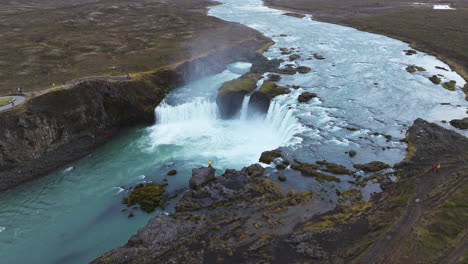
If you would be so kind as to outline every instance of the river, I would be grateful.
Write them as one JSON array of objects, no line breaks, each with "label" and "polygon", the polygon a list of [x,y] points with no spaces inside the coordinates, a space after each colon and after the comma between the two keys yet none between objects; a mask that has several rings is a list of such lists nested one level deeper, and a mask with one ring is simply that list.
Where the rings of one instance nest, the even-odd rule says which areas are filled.
[{"label": "river", "polygon": [[[326,160],[343,164],[349,167],[353,164],[378,160],[393,164],[401,160],[405,154],[405,145],[399,141],[414,119],[420,117],[448,127],[440,121],[464,117],[468,104],[459,88],[452,92],[430,82],[426,77],[441,73],[443,81],[456,79],[458,87],[465,82],[456,72],[435,69],[435,66],[450,68],[432,56],[420,52],[411,56],[404,55],[409,46],[397,40],[336,25],[313,21],[308,16],[302,19],[283,15],[284,12],[264,7],[260,0],[220,0],[222,5],[211,7],[209,14],[225,20],[241,23],[258,30],[276,42],[264,55],[270,58],[287,59],[288,55],[282,55],[279,48],[295,48],[293,54],[299,54],[303,58],[288,63],[313,68],[310,73],[283,76],[280,85],[297,85],[302,88],[292,90],[291,94],[277,97],[272,103],[266,116],[252,116],[248,109],[248,95],[238,116],[232,120],[220,120],[215,102],[216,92],[223,82],[234,79],[249,70],[250,63],[235,63],[228,66],[226,71],[190,83],[171,92],[161,105],[156,108],[157,121],[153,126],[128,129],[115,140],[82,159],[41,178],[0,194],[0,259],[2,263],[85,263],[112,248],[123,244],[154,215],[172,211],[175,200],[164,210],[158,210],[151,214],[135,211],[135,217],[129,218],[120,202],[126,193],[125,188],[144,181],[168,182],[168,193],[186,187],[192,168],[202,166],[212,159],[219,175],[226,168],[238,169],[258,161],[261,152],[282,146],[288,154],[305,161]],[[304,91],[316,92],[319,96],[306,104],[297,103],[297,96]],[[426,68],[426,72],[411,74],[405,71],[406,66],[414,64]],[[312,188],[318,184],[311,178],[303,178],[297,184]],[[344,153],[352,148],[359,154],[352,159]],[[166,171],[177,168],[177,176],[166,176]],[[309,59],[314,53],[324,56],[323,60]],[[392,135],[390,140],[379,134]]]}]

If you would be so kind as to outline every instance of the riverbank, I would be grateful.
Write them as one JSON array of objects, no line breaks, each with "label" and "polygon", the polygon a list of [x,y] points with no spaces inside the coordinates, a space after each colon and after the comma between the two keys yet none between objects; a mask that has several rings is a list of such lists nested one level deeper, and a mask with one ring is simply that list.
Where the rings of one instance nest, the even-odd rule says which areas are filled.
[{"label": "riverbank", "polygon": [[218,45],[213,50],[202,53],[192,54],[187,58],[169,64],[156,70],[134,74],[130,81],[86,81],[70,86],[62,86],[28,95],[28,100],[20,106],[0,112],[0,144],[0,190],[4,190],[42,175],[60,166],[84,156],[116,135],[121,128],[128,126],[154,123],[154,109],[163,99],[166,93],[172,89],[196,78],[223,71],[227,62],[251,60],[272,43],[270,40],[257,32],[234,23],[222,22],[224,30],[233,30],[246,33],[241,37],[227,41],[212,41],[210,45]]},{"label": "riverbank", "polygon": [[207,7],[217,4],[209,0],[197,1],[180,0],[176,2],[159,0],[147,0],[135,2],[125,2],[113,0],[92,1],[88,0],[61,2],[50,0],[34,0],[27,3],[16,1],[4,3],[0,19],[2,34],[0,41],[0,94],[16,92],[18,87],[25,91],[62,84],[68,81],[94,76],[124,76],[128,74],[151,71],[211,52],[245,39],[263,38],[260,34],[241,25],[224,21],[206,15]]},{"label": "riverbank", "polygon": [[[409,128],[406,140],[408,144],[408,154],[404,161],[395,166],[396,183],[386,178],[385,174],[377,173],[363,179],[364,183],[378,178],[385,192],[373,195],[367,202],[356,188],[336,194],[337,204],[334,209],[323,205],[335,190],[325,187],[317,192],[293,190],[288,183],[293,177],[280,179],[281,172],[267,175],[264,168],[257,163],[239,171],[228,170],[220,177],[210,179],[210,171],[205,169],[194,170],[193,177],[199,185],[193,187],[177,202],[177,212],[169,215],[159,215],[151,219],[148,224],[131,237],[127,244],[106,253],[91,263],[101,264],[118,263],[248,263],[257,262],[280,263],[306,263],[312,259],[317,263],[375,263],[385,258],[389,263],[405,263],[421,261],[428,263],[457,263],[467,258],[462,255],[467,246],[464,239],[466,228],[463,218],[466,213],[466,199],[468,167],[466,167],[468,142],[466,137],[419,119]],[[431,172],[430,164],[441,163],[443,168]]]},{"label": "riverbank", "polygon": [[468,52],[465,44],[468,40],[468,32],[465,19],[468,15],[468,5],[462,1],[455,1],[452,5],[456,10],[433,10],[433,5],[437,1],[419,1],[419,5],[411,1],[387,1],[383,3],[377,3],[370,1],[353,0],[349,1],[335,0],[326,2],[318,0],[307,1],[303,0],[264,0],[265,5],[278,9],[295,12],[312,14],[315,20],[337,24],[355,28],[361,30],[384,35],[409,43],[413,48],[433,55],[448,64],[468,81]]}]

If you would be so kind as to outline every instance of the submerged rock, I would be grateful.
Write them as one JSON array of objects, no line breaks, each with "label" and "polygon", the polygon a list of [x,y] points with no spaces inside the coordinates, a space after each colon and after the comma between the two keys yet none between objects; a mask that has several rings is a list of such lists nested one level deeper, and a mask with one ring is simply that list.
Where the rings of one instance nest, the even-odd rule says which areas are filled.
[{"label": "submerged rock", "polygon": [[216,101],[221,117],[225,119],[232,118],[237,114],[240,109],[245,96],[256,88],[257,82],[261,79],[261,75],[257,74],[246,74],[237,79],[226,82],[219,88]]},{"label": "submerged rock", "polygon": [[466,129],[468,129],[468,116],[467,118],[459,119],[455,119],[450,121],[450,124],[455,127],[463,130]]},{"label": "submerged rock", "polygon": [[303,14],[296,13],[290,12],[286,12],[288,13],[283,13],[283,15],[294,17],[300,18],[304,18],[306,16]]},{"label": "submerged rock", "polygon": [[302,74],[304,74],[310,72],[312,69],[310,67],[304,66],[299,66],[298,68],[297,66],[297,71]]},{"label": "submerged rock", "polygon": [[291,165],[291,168],[295,170],[299,171],[307,175],[315,177],[315,178],[318,182],[331,181],[340,182],[342,181],[338,178],[334,176],[325,174],[317,171],[320,168],[316,165],[303,162],[298,162],[300,161],[295,160],[295,163]]},{"label": "submerged rock", "polygon": [[301,94],[298,97],[298,101],[302,103],[307,102],[311,99],[317,97],[317,95],[318,94],[309,92],[305,92]]},{"label": "submerged rock", "polygon": [[280,81],[282,77],[280,75],[276,74],[269,74],[268,77],[268,81],[275,82]]},{"label": "submerged rock", "polygon": [[177,170],[171,170],[167,172],[167,175],[172,176],[177,174]]},{"label": "submerged rock", "polygon": [[255,91],[250,98],[249,104],[249,108],[254,109],[260,112],[265,113],[267,112],[270,105],[271,99],[279,95],[286,94],[290,93],[289,89],[278,85],[272,82],[265,81],[259,90]]},{"label": "submerged rock", "polygon": [[315,59],[319,60],[323,60],[326,58],[324,57],[323,56],[316,53],[314,53],[313,56]]},{"label": "submerged rock", "polygon": [[142,210],[149,213],[154,211],[156,207],[160,207],[164,209],[164,204],[167,198],[168,197],[162,196],[166,189],[164,189],[167,184],[157,184],[150,182],[149,183],[137,185],[130,193],[128,197],[122,199],[122,203],[127,204],[127,206],[139,205]]},{"label": "submerged rock", "polygon": [[353,157],[358,153],[354,150],[350,150],[348,153],[348,155],[351,157]]},{"label": "submerged rock", "polygon": [[297,54],[294,54],[289,56],[289,61],[293,61],[301,58],[301,55]]},{"label": "submerged rock", "polygon": [[195,190],[199,189],[200,187],[214,179],[216,170],[212,167],[211,166],[207,167],[203,167],[195,169],[192,170],[192,176],[189,182],[189,185],[190,189]]},{"label": "submerged rock", "polygon": [[387,164],[379,161],[375,161],[365,164],[354,164],[353,167],[360,170],[367,172],[376,172],[381,170],[386,169],[390,167],[391,166]]}]

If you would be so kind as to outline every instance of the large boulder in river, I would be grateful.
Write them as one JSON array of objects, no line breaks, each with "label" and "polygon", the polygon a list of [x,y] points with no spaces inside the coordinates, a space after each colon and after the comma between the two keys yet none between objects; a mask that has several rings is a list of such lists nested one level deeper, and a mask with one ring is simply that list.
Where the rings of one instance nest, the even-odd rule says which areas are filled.
[{"label": "large boulder in river", "polygon": [[266,113],[268,110],[271,100],[278,95],[287,94],[290,92],[289,89],[275,84],[274,82],[265,81],[259,90],[255,91],[252,95],[250,99],[249,105],[249,109],[254,109],[254,110]]},{"label": "large boulder in river", "polygon": [[468,129],[468,118],[465,118],[461,119],[455,119],[450,121],[450,124],[455,127],[461,129]]},{"label": "large boulder in river", "polygon": [[274,59],[270,60],[264,56],[260,54],[258,54],[251,60],[252,64],[250,71],[250,73],[255,73],[262,74],[266,72],[272,72],[276,70],[279,67],[282,60],[278,59]]},{"label": "large boulder in river", "polygon": [[226,119],[234,117],[240,109],[245,96],[256,88],[257,81],[262,77],[258,74],[246,74],[237,79],[226,82],[219,89],[216,101],[222,118]]},{"label": "large boulder in river", "polygon": [[298,101],[302,103],[307,102],[311,99],[317,97],[317,95],[318,94],[309,92],[306,92],[302,93],[302,94],[298,96]]},{"label": "large boulder in river", "polygon": [[206,167],[196,168],[192,170],[192,176],[189,182],[189,186],[191,190],[196,190],[205,184],[215,179],[215,174],[216,170],[213,167],[209,166],[210,167]]}]

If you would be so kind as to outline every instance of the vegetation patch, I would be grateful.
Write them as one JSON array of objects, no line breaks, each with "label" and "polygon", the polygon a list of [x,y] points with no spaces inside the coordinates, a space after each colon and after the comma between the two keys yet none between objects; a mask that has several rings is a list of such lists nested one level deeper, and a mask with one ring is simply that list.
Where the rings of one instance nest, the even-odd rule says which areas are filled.
[{"label": "vegetation patch", "polygon": [[266,164],[270,164],[274,159],[282,157],[282,155],[281,150],[277,149],[270,151],[266,151],[262,153],[260,158],[259,161]]},{"label": "vegetation patch", "polygon": [[425,68],[414,65],[411,65],[406,67],[406,71],[410,72],[408,73],[413,73],[417,71],[426,71],[426,69]]},{"label": "vegetation patch", "polygon": [[348,175],[352,174],[352,171],[348,170],[345,166],[334,163],[325,163],[326,169],[324,169],[324,171],[336,174],[343,175]]},{"label": "vegetation patch", "polygon": [[259,92],[261,92],[265,94],[270,98],[273,98],[279,95],[286,94],[290,93],[289,89],[285,88],[286,87],[279,86],[274,83],[269,81],[265,81],[259,90]]},{"label": "vegetation patch", "polygon": [[450,124],[455,127],[463,130],[466,129],[468,129],[468,118],[464,118],[462,119],[455,119],[450,121]]},{"label": "vegetation patch", "polygon": [[162,195],[165,191],[164,187],[168,184],[157,184],[150,182],[151,183],[141,184],[137,185],[131,192],[128,197],[122,199],[122,203],[128,206],[139,205],[142,210],[149,213],[154,211],[158,207],[164,208],[164,204],[166,200],[166,197]]},{"label": "vegetation patch", "polygon": [[424,225],[418,230],[419,236],[419,240],[424,251],[428,252],[432,252],[435,250],[440,250],[455,242],[453,241],[462,236],[466,230],[468,221],[468,185],[466,183],[454,193],[451,198],[447,200],[444,204],[432,210],[430,214],[425,216]]},{"label": "vegetation patch", "polygon": [[4,97],[0,98],[0,106],[5,105],[11,102],[12,100],[12,98],[10,97]]},{"label": "vegetation patch", "polygon": [[435,84],[439,84],[441,83],[441,79],[436,75],[431,76],[433,77],[429,77],[429,80]]},{"label": "vegetation patch", "polygon": [[334,176],[325,174],[317,171],[320,168],[316,165],[307,163],[300,162],[296,160],[294,164],[291,165],[291,168],[295,170],[299,171],[307,175],[314,176],[317,181],[322,183],[326,181],[331,181],[340,182],[342,181],[338,178]]},{"label": "vegetation patch", "polygon": [[246,75],[245,75],[240,78],[226,82],[219,88],[219,94],[221,95],[230,92],[240,92],[249,93],[255,89],[257,82],[261,77],[260,75],[256,74],[248,74]]},{"label": "vegetation patch", "polygon": [[391,166],[387,164],[379,161],[375,161],[365,164],[354,164],[353,167],[360,170],[367,172],[376,172],[381,170],[386,169],[390,167]]},{"label": "vegetation patch", "polygon": [[452,80],[451,81],[443,83],[442,85],[443,87],[444,88],[451,91],[455,91],[455,89],[456,81]]}]

